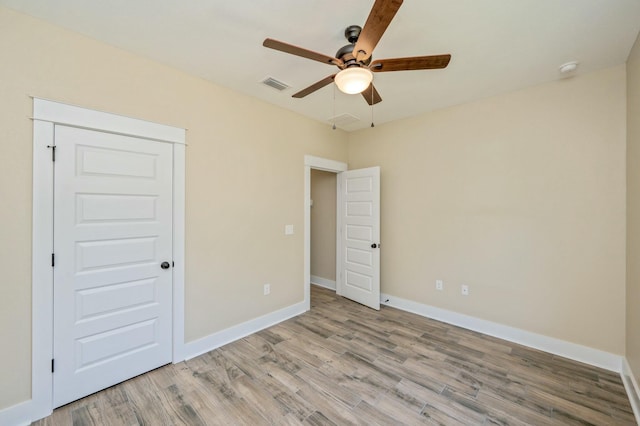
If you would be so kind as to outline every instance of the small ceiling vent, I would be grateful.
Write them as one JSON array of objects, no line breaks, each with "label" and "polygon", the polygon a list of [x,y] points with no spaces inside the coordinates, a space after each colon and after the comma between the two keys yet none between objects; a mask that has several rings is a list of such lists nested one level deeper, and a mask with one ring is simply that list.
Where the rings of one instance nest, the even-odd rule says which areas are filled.
[{"label": "small ceiling vent", "polygon": [[262,82],[262,83],[279,91],[282,91],[290,87],[290,86],[272,77],[266,77]]},{"label": "small ceiling vent", "polygon": [[340,126],[344,126],[360,121],[360,119],[352,115],[348,114],[344,114],[338,115],[327,120],[329,123],[334,124],[339,127]]}]

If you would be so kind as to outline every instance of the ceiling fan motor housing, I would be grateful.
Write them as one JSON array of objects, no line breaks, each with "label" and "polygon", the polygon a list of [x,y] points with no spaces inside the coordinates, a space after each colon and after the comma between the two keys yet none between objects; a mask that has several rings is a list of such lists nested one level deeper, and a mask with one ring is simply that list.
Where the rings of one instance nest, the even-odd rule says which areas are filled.
[{"label": "ceiling fan motor housing", "polygon": [[336,53],[335,57],[342,60],[346,63],[349,59],[353,57],[352,52],[354,48],[354,44],[349,44],[340,48]]},{"label": "ceiling fan motor housing", "polygon": [[354,48],[362,29],[359,25],[351,25],[345,29],[345,36],[350,44],[344,46],[339,49],[334,57],[341,59],[345,63],[345,67],[360,66],[368,66],[371,61],[371,57],[364,61],[360,63],[356,61],[354,56],[352,53]]}]

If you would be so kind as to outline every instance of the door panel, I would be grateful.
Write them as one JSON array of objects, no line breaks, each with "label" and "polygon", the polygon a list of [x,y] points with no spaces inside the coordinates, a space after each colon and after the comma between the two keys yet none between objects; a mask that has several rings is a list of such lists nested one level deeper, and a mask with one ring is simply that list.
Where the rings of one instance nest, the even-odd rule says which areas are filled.
[{"label": "door panel", "polygon": [[110,195],[102,194],[100,195],[78,194],[76,198],[77,224],[104,223],[118,221],[137,222],[135,223],[155,221],[156,197],[151,196],[129,195]]},{"label": "door panel", "polygon": [[54,407],[62,405],[165,364],[171,362],[172,310],[172,271],[159,268],[161,263],[172,260],[172,145],[130,137],[56,125],[54,244],[55,257],[54,278]]},{"label": "door panel", "polygon": [[341,267],[338,279],[337,293],[343,296],[375,309],[379,309],[380,289],[380,257],[379,253],[380,223],[380,167],[373,167],[364,169],[347,171],[340,173],[340,192],[341,226],[340,239]]}]

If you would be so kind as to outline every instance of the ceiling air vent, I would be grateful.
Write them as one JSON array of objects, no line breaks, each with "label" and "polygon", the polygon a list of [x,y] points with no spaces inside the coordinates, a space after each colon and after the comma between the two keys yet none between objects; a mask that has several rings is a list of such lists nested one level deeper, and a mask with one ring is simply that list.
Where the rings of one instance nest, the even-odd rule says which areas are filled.
[{"label": "ceiling air vent", "polygon": [[334,124],[339,127],[344,126],[360,121],[360,119],[352,115],[348,114],[344,114],[338,115],[327,120],[329,123]]},{"label": "ceiling air vent", "polygon": [[280,81],[279,81],[272,77],[266,77],[262,82],[262,83],[279,91],[282,91],[290,87],[290,86]]}]

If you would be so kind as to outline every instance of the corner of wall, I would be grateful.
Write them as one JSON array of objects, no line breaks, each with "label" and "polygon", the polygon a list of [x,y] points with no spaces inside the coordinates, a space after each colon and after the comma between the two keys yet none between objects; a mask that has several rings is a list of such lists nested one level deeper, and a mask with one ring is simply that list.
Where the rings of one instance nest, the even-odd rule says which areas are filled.
[{"label": "corner of wall", "polygon": [[624,358],[622,364],[621,377],[631,404],[634,414],[637,423],[640,424],[640,389],[633,373],[629,364],[626,358]]}]

